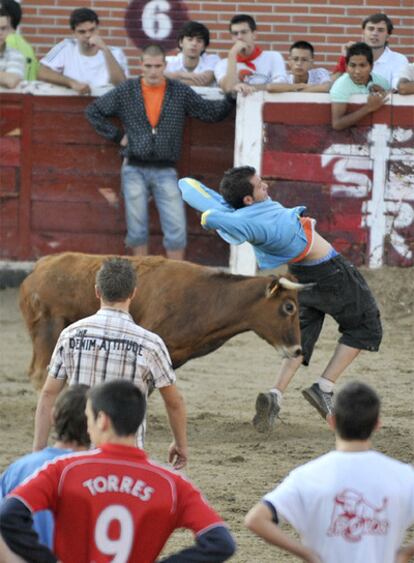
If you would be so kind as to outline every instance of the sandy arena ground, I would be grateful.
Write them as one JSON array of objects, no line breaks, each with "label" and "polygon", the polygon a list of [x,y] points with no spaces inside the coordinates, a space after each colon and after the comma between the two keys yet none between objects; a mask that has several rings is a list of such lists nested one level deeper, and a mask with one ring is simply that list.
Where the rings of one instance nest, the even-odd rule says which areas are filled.
[{"label": "sandy arena ground", "polygon": [[[297,560],[273,549],[251,535],[242,525],[246,511],[294,467],[331,449],[334,443],[332,435],[320,417],[301,396],[300,390],[311,383],[321,372],[335,344],[337,336],[334,324],[327,321],[310,367],[299,371],[286,394],[280,423],[268,438],[256,433],[251,424],[256,394],[271,387],[280,359],[279,354],[252,333],[239,336],[230,341],[217,352],[189,363],[177,371],[179,385],[188,404],[190,459],[187,475],[200,486],[209,500],[229,524],[237,540],[238,552],[233,561],[243,563],[287,562]],[[384,339],[380,353],[362,353],[340,382],[358,378],[375,386],[383,400],[382,429],[375,439],[375,445],[380,451],[410,463],[414,456],[413,389],[414,357],[414,269],[384,269],[364,272],[381,306],[384,328]],[[1,419],[0,470],[18,456],[28,452],[31,447],[36,396],[26,374],[31,354],[31,345],[17,305],[18,290],[13,289],[0,290],[0,347],[1,353],[0,380]],[[156,392],[150,400],[147,449],[153,458],[164,461],[170,439],[164,409],[160,398]],[[166,546],[166,554],[193,540],[188,532],[177,532]],[[414,537],[412,529],[409,538]]]}]

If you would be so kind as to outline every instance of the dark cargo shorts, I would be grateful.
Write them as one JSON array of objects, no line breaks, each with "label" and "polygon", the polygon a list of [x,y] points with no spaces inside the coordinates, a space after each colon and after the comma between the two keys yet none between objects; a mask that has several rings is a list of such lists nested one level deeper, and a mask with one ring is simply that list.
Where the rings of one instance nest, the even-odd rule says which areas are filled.
[{"label": "dark cargo shorts", "polygon": [[317,283],[312,289],[299,292],[301,340],[304,359],[303,364],[308,365],[316,342],[321,332],[325,314],[332,316],[339,325],[340,336],[339,342],[354,348],[371,351],[378,351],[382,337],[382,329],[379,310],[372,294],[364,278],[357,268],[339,254],[326,262],[312,266],[306,266],[295,264],[289,265],[289,271],[297,278],[300,283]]}]

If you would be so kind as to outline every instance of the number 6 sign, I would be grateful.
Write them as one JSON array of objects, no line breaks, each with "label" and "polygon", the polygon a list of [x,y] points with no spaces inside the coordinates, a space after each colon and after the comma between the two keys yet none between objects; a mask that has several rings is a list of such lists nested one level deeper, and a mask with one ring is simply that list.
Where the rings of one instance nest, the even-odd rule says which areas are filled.
[{"label": "number 6 sign", "polygon": [[128,35],[135,45],[140,49],[149,44],[160,44],[166,51],[175,48],[177,44],[176,38],[179,30],[184,23],[188,20],[186,9],[180,0],[132,0],[127,9],[125,17],[125,25]]}]

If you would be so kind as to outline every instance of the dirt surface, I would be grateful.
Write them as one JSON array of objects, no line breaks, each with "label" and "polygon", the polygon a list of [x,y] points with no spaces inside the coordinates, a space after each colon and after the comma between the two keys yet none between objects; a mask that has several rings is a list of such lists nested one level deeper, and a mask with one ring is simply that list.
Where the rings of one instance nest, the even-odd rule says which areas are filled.
[{"label": "dirt surface", "polygon": [[[337,339],[334,323],[327,322],[309,368],[300,370],[286,393],[280,422],[270,436],[257,435],[251,424],[256,394],[271,387],[280,361],[279,354],[253,334],[237,336],[216,352],[186,365],[177,371],[179,385],[188,404],[190,459],[187,475],[202,488],[206,496],[229,524],[237,540],[239,549],[233,561],[251,563],[295,561],[292,557],[278,552],[252,536],[243,526],[243,518],[248,509],[256,502],[294,467],[331,449],[334,443],[332,434],[317,413],[302,398],[300,390],[311,383],[321,372],[328,359]],[[364,273],[380,304],[384,327],[384,340],[379,353],[362,353],[341,379],[341,383],[358,378],[375,386],[383,399],[382,428],[373,442],[379,451],[411,463],[414,457],[413,388],[414,356],[414,269],[385,268]],[[31,447],[36,396],[26,374],[31,354],[31,345],[17,305],[17,289],[0,290],[0,382],[1,419],[0,470],[18,456],[29,451]],[[165,412],[160,398],[156,392],[150,400],[147,449],[153,458],[164,461],[169,441]],[[166,553],[192,541],[189,532],[177,532],[166,546]]]}]

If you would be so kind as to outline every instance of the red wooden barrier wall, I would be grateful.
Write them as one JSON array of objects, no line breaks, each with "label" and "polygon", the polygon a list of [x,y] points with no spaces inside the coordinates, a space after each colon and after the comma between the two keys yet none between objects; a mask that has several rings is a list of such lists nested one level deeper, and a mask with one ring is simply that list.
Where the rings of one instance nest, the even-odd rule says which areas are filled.
[{"label": "red wooden barrier wall", "polygon": [[[117,147],[96,134],[84,117],[84,108],[92,100],[78,97],[41,96],[1,93],[0,98],[1,110],[0,131],[0,259],[23,260],[35,259],[46,254],[68,250],[98,253],[125,253],[123,242],[125,230],[123,202],[121,198],[119,173],[121,162]],[[195,176],[209,185],[216,185],[224,170],[233,164],[234,115],[221,123],[209,124],[189,119],[186,126],[183,153],[178,167],[181,175]],[[197,262],[218,265],[228,265],[228,246],[214,235],[200,228],[198,214],[188,209],[189,241],[187,259]],[[151,204],[151,228],[150,253],[163,253],[160,228],[156,209]]]}]

